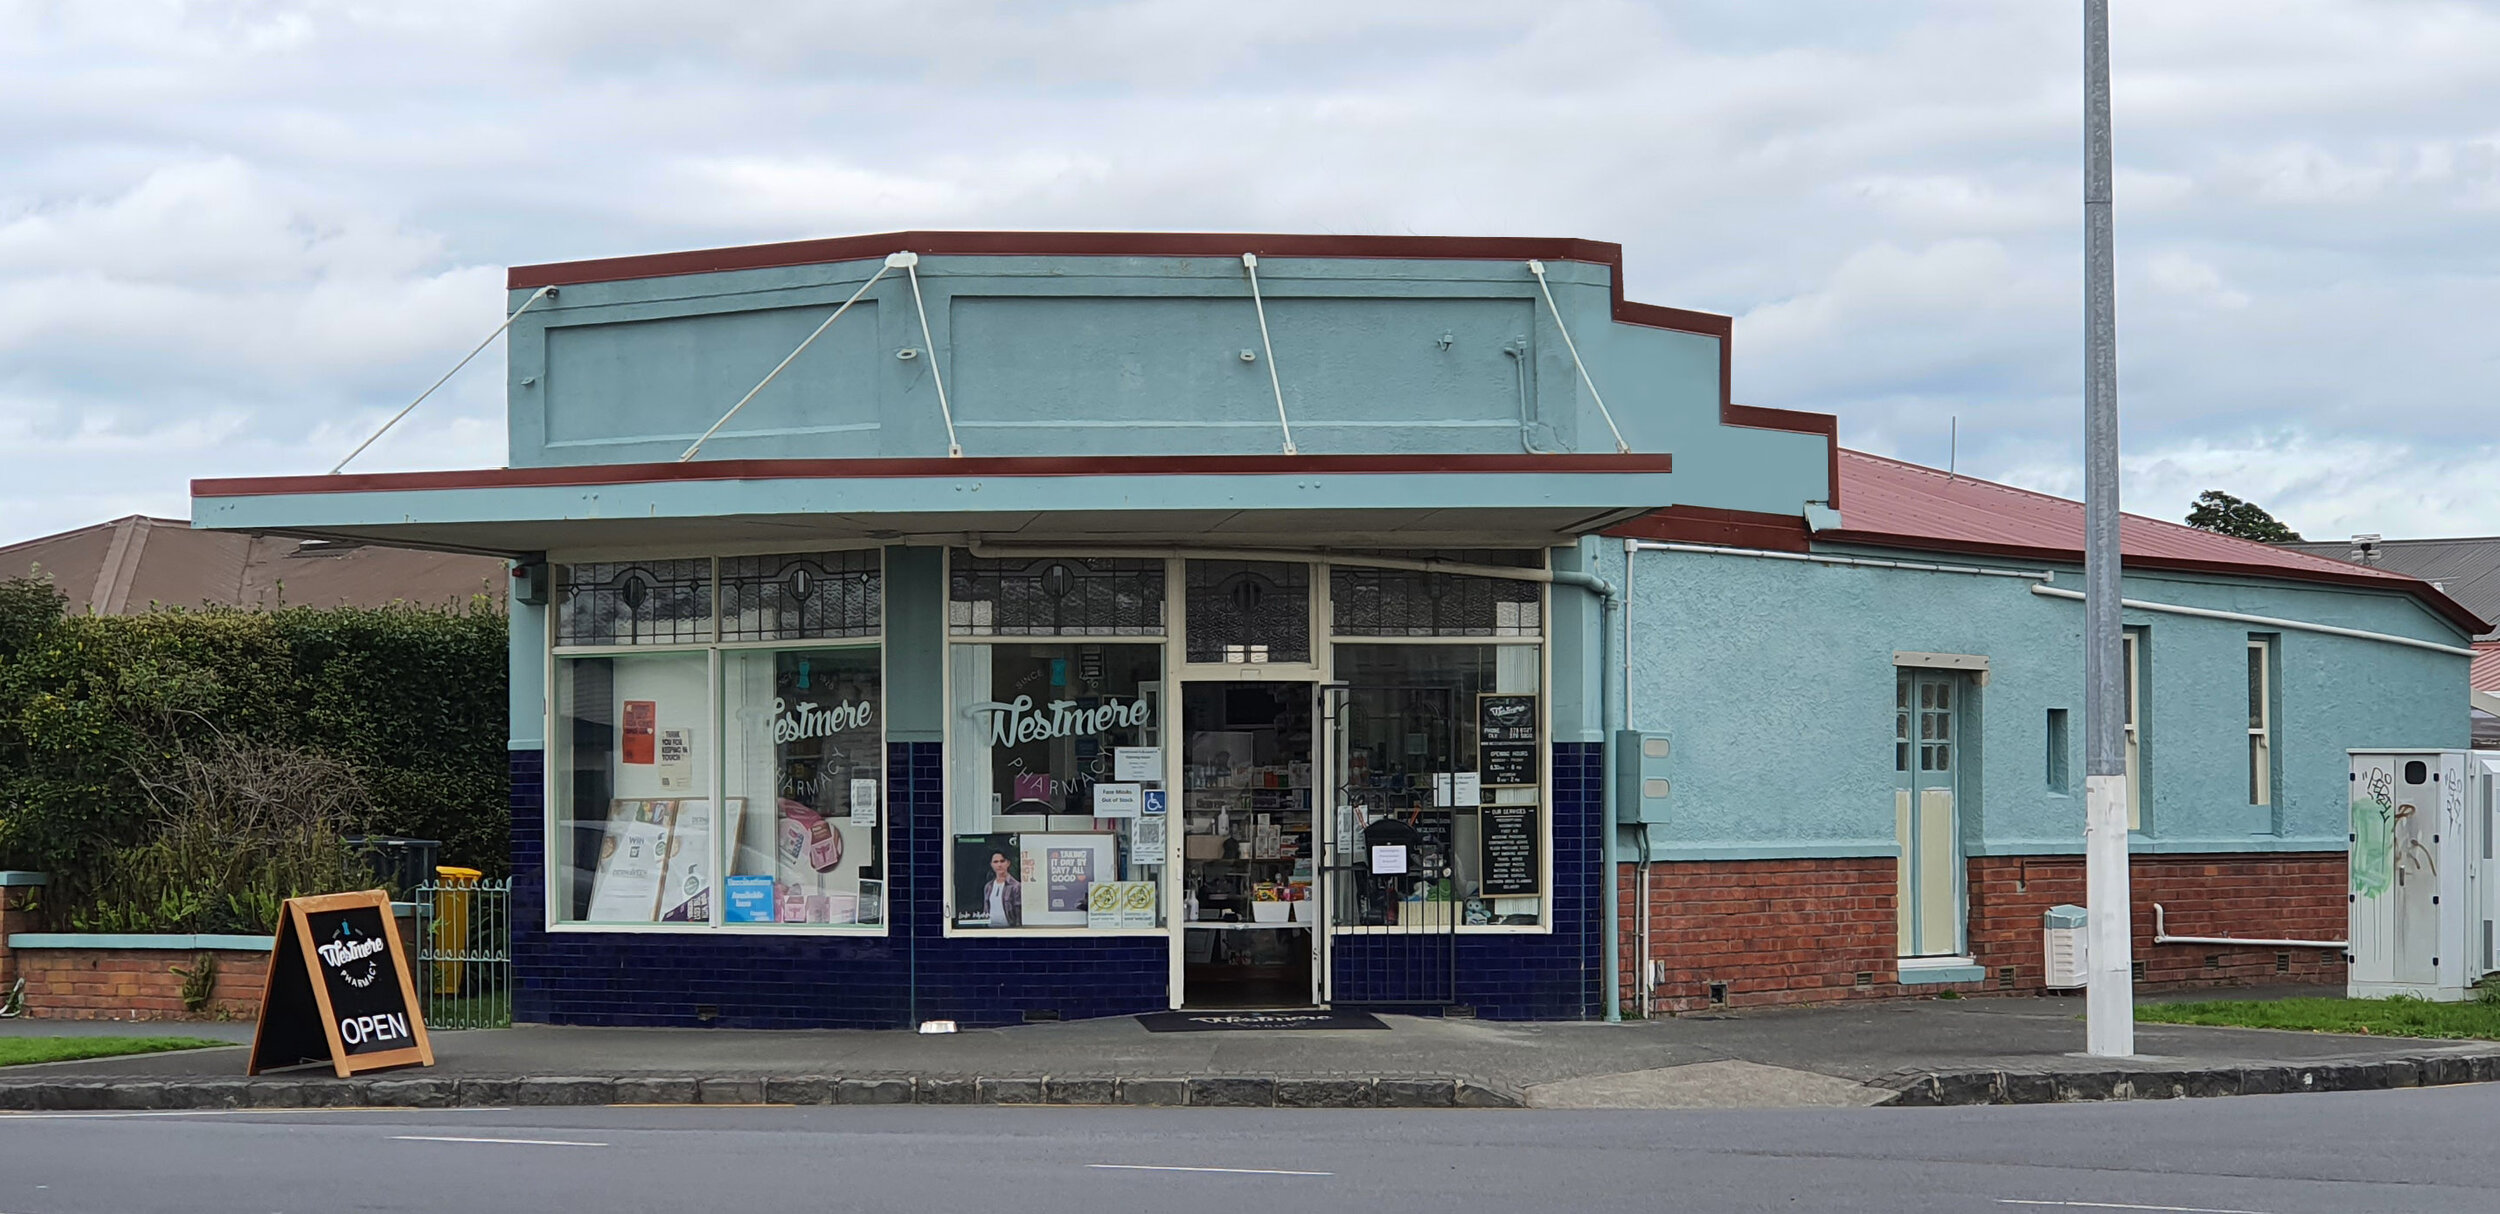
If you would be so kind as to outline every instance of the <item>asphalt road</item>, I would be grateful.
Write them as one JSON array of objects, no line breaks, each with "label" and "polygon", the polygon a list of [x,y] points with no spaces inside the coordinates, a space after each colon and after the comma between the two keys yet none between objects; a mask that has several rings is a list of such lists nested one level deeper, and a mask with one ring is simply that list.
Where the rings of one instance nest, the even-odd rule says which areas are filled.
[{"label": "asphalt road", "polygon": [[2184,1211],[2320,1214],[2500,1210],[2500,1085],[2348,1094],[2007,1108],[1663,1112],[1156,1110],[1069,1108],[645,1108],[0,1115],[0,1214],[193,1214],[451,1210],[542,1214],[780,1210],[1027,1214],[1292,1210],[1297,1214],[1558,1210],[1865,1211],[1971,1214]]}]

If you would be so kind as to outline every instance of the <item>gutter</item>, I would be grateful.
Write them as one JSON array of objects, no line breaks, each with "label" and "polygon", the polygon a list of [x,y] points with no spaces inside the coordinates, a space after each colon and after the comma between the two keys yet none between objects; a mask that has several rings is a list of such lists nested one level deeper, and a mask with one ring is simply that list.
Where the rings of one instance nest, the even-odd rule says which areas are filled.
[{"label": "gutter", "polygon": [[[2130,609],[2259,625],[2291,631],[2299,631],[2373,641],[2471,658],[2477,656],[2476,650],[2394,634],[2319,624],[2304,621],[2122,598],[2121,605]],[[2032,594],[2080,601],[2085,598],[2084,593],[2043,585],[2031,587]]]}]

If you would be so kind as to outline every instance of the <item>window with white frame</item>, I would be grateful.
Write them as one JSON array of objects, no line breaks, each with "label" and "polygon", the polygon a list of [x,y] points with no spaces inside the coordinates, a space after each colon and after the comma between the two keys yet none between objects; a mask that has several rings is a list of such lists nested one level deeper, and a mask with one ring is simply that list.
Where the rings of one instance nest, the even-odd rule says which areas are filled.
[{"label": "window with white frame", "polygon": [[950,553],[948,620],[949,747],[949,930],[1155,932],[1166,923],[1168,834],[1163,748],[1167,735],[1164,657],[1165,565],[1161,560],[1044,557],[981,558],[960,550]]},{"label": "window with white frame", "polygon": [[2258,806],[2271,805],[2273,798],[2273,753],[2274,637],[2252,633],[2247,642],[2248,739],[2247,743],[2249,804]]},{"label": "window with white frame", "polygon": [[2124,767],[2129,830],[2142,829],[2144,778],[2142,755],[2143,713],[2140,687],[2141,643],[2142,629],[2128,629],[2122,635]]},{"label": "window with white frame", "polygon": [[885,919],[884,726],[881,635],[883,609],[880,553],[863,551],[585,563],[558,566],[552,604],[551,756],[548,837],[550,922],[560,925],[823,931],[881,930]]}]

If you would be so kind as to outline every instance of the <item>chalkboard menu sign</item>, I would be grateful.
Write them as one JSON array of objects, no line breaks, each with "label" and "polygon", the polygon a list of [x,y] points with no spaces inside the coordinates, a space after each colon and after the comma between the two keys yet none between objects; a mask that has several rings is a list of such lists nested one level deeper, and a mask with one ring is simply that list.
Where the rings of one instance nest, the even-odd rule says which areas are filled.
[{"label": "chalkboard menu sign", "polygon": [[1481,808],[1480,851],[1481,895],[1487,897],[1518,897],[1538,894],[1540,885],[1539,807],[1524,805],[1488,805]]},{"label": "chalkboard menu sign", "polygon": [[1537,783],[1536,746],[1532,743],[1487,742],[1480,746],[1482,785],[1489,787],[1513,787],[1532,786]]},{"label": "chalkboard menu sign", "polygon": [[1537,696],[1531,694],[1487,694],[1478,695],[1479,737],[1481,742],[1502,743],[1534,743],[1538,736]]},{"label": "chalkboard menu sign", "polygon": [[386,890],[371,891],[291,899],[283,903],[247,1074],[308,1063],[330,1062],[338,1076],[411,1064],[435,1063]]}]

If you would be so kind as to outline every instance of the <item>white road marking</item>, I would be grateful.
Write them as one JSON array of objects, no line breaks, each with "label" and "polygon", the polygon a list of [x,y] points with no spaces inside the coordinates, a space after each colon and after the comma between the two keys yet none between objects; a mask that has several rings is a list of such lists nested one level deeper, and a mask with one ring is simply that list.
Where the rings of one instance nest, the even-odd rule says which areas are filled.
[{"label": "white road marking", "polygon": [[[341,1107],[247,1108],[185,1110],[46,1112],[16,1112],[0,1111],[0,1120],[79,1119],[128,1119],[162,1117],[192,1117],[246,1115],[278,1115],[358,1113],[400,1113],[419,1111],[397,1106],[339,1106]],[[421,1110],[469,1113],[510,1111],[507,1107],[462,1107],[456,1110]]]},{"label": "white road marking", "polygon": [[405,1141],[487,1144],[555,1146],[578,1147],[605,1147],[609,1144],[599,1142],[448,1136],[398,1135],[392,1140]]},{"label": "white road marking", "polygon": [[1998,1204],[2025,1206],[2159,1212],[2163,1214],[2268,1214],[2262,1211],[2101,1202],[2017,1199],[1996,1199]]},{"label": "white road marking", "polygon": [[1093,1169],[1149,1171],[1162,1172],[1319,1177],[1334,1176],[1332,1172],[1259,1169],[1094,1163],[1086,1166]]}]

